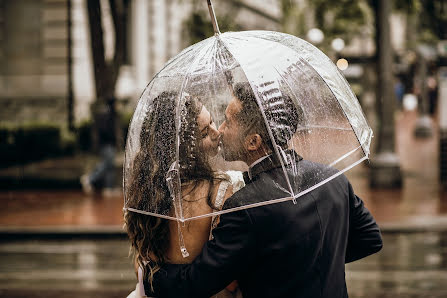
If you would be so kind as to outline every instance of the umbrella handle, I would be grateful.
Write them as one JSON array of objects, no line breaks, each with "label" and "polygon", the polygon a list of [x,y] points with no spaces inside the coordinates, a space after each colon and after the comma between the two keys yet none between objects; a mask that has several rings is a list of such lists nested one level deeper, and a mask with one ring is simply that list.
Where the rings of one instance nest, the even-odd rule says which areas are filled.
[{"label": "umbrella handle", "polygon": [[207,2],[211,19],[213,26],[215,34],[217,35],[221,34],[214,11],[214,9],[211,0],[207,0]]}]

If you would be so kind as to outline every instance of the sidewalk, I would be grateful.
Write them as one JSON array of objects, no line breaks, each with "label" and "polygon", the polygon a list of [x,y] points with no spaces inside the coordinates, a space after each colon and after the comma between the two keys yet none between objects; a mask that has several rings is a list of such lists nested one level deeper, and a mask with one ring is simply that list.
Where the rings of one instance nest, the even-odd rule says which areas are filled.
[{"label": "sidewalk", "polygon": [[436,120],[434,120],[434,130],[432,138],[420,139],[415,138],[413,133],[418,114],[414,112],[400,112],[396,119],[396,150],[401,162],[401,168],[403,175],[403,187],[399,189],[370,189],[368,185],[367,167],[364,165],[353,169],[346,174],[354,186],[356,194],[362,198],[377,220],[384,231],[424,231],[447,230],[447,190],[442,190],[439,184],[439,140]]},{"label": "sidewalk", "polygon": [[[0,171],[0,180],[3,184],[0,193],[0,234],[5,235],[25,234],[30,235],[48,234],[57,235],[120,235],[124,234],[122,214],[123,200],[122,195],[106,198],[96,195],[84,195],[80,189],[79,177],[94,160],[93,156],[83,156],[44,161],[21,168],[13,168]],[[447,190],[441,191],[438,182],[438,153],[439,149],[437,131],[435,131],[433,137],[426,139],[415,139],[412,134],[417,116],[416,112],[402,112],[397,117],[396,141],[398,154],[401,160],[404,181],[402,189],[386,190],[373,190],[369,188],[367,162],[348,171],[347,175],[352,183],[357,195],[362,198],[375,217],[384,232],[414,232],[447,230]],[[71,189],[45,190],[7,190],[3,187],[5,183],[20,183],[25,178],[29,181],[42,181],[50,185],[59,179],[62,185]],[[20,176],[22,180],[16,180]]]}]

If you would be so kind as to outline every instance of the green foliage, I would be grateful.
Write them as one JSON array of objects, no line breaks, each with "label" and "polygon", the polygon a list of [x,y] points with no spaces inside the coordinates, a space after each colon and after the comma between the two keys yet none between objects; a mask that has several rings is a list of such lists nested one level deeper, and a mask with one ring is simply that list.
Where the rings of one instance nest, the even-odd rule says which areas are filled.
[{"label": "green foliage", "polygon": [[447,1],[443,0],[420,0],[421,10],[419,21],[420,21],[420,28],[422,33],[421,40],[428,42],[434,42],[438,40],[447,38]]},{"label": "green foliage", "polygon": [[[82,151],[89,151],[93,149],[92,138],[92,134],[93,124],[92,120],[87,120],[82,122],[77,126],[76,133],[76,141],[78,149]],[[121,135],[123,138],[123,140],[117,142],[120,144],[124,144],[127,137],[128,129],[131,120],[134,112],[127,112],[118,114],[118,123],[121,130]]]},{"label": "green foliage", "polygon": [[420,12],[421,8],[421,5],[420,0],[394,0],[393,2],[394,6],[393,8],[398,11],[401,11],[407,13],[416,13]]},{"label": "green foliage", "polygon": [[93,124],[91,120],[86,120],[88,121],[84,121],[79,124],[76,130],[76,135],[78,148],[82,151],[89,151],[92,147],[92,130]]},{"label": "green foliage", "polygon": [[124,138],[124,145],[127,138],[128,129],[133,115],[133,112],[127,112],[120,115],[120,126],[122,130],[123,140]]},{"label": "green foliage", "polygon": [[330,43],[335,38],[342,38],[347,44],[354,36],[364,33],[365,27],[372,24],[372,12],[368,4],[368,0],[341,0],[337,1],[323,0],[317,0],[301,2],[290,0],[280,0],[282,15],[281,23],[283,27],[283,31],[303,38],[311,27],[315,27],[323,31],[325,37],[323,42],[318,46],[324,51],[330,50]]},{"label": "green foliage", "polygon": [[[48,158],[70,155],[74,154],[76,150],[87,151],[92,150],[92,122],[89,120],[79,124],[76,129],[76,133],[72,133],[62,128],[58,124],[38,122],[26,123],[19,126],[10,124],[0,124],[0,168],[6,167],[19,164],[23,164]],[[126,137],[132,113],[126,113],[119,116],[118,120],[122,131],[122,136]]]},{"label": "green foliage", "polygon": [[[394,9],[411,16],[416,20],[415,24],[410,24],[410,26],[414,26],[414,30],[418,33],[415,39],[419,42],[431,44],[436,44],[439,39],[447,39],[447,1],[443,0],[394,0]],[[378,0],[369,0],[373,3]]]},{"label": "green foliage", "polygon": [[[393,2],[395,10],[402,12],[406,14],[415,16],[417,20],[416,28],[417,28],[418,35],[416,39],[420,42],[434,44],[440,39],[444,39],[447,32],[447,1],[443,0],[394,0]],[[369,0],[373,6],[375,0]]]},{"label": "green foliage", "polygon": [[28,123],[21,126],[4,125],[0,126],[0,167],[4,167],[16,164],[21,164],[32,161],[41,159],[52,156],[56,156],[65,153],[64,150],[70,150],[69,146],[62,145],[60,130],[59,126],[53,124],[43,123]]},{"label": "green foliage", "polygon": [[304,36],[309,28],[306,28],[305,19],[305,14],[307,13],[306,8],[302,9],[299,8],[294,1],[288,0],[282,0],[280,1],[282,16],[281,22],[282,26],[282,31],[296,36]]},{"label": "green foliage", "polygon": [[185,21],[185,25],[187,29],[187,33],[189,40],[190,44],[196,43],[213,35],[214,34],[213,27],[211,21],[206,20],[204,14],[201,12],[193,12],[189,18]]},{"label": "green foliage", "polygon": [[[348,43],[351,38],[357,34],[361,34],[365,27],[374,24],[375,20],[374,12],[375,8],[378,4],[378,0],[341,0],[337,1],[325,0],[306,1],[303,9],[308,13],[313,13],[315,26],[322,30],[325,36],[325,43],[327,43],[335,37],[341,37]],[[437,40],[446,38],[447,34],[447,0],[392,0],[393,10],[408,15],[414,16],[417,21],[415,25],[416,40],[419,42],[429,43],[434,44]],[[290,19],[302,17],[299,11],[297,1],[289,0],[279,0],[283,14],[283,24],[288,23]],[[295,20],[298,28],[291,29],[286,26],[289,32],[296,35],[303,35],[311,28],[301,28],[304,26]],[[328,47],[328,44],[323,44],[320,47]]]},{"label": "green foliage", "polygon": [[315,20],[318,28],[323,31],[325,35],[328,39],[332,39],[336,37],[340,37],[347,41],[348,41],[355,35],[360,33],[364,30],[363,26],[367,24],[368,14],[368,8],[365,1],[357,0],[342,0],[336,1],[320,0],[310,1],[315,11]]},{"label": "green foliage", "polygon": [[[195,10],[185,21],[184,25],[186,36],[190,44],[193,44],[205,39],[214,35],[214,31],[213,26],[208,13],[202,10]],[[237,31],[241,30],[241,26],[234,22],[234,21],[230,14],[225,14],[218,17],[219,28],[221,32],[233,31]]]}]

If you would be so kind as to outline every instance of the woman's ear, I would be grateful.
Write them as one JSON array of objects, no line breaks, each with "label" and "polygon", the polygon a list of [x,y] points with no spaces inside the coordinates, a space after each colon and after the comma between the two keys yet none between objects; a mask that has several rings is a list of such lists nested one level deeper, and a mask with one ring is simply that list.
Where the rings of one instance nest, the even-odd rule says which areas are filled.
[{"label": "woman's ear", "polygon": [[261,148],[262,143],[262,139],[260,135],[258,134],[250,134],[246,136],[244,144],[245,149],[249,151],[256,151]]}]

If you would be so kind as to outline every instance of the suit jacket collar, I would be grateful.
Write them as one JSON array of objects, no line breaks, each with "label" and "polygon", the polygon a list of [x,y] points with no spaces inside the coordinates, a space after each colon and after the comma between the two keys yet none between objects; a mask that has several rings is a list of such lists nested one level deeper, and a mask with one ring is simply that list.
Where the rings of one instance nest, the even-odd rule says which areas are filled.
[{"label": "suit jacket collar", "polygon": [[[269,155],[269,156],[253,166],[253,167],[249,168],[250,176],[248,172],[243,173],[244,182],[247,184],[254,180],[260,174],[267,171],[271,170],[275,168],[281,167],[281,162],[277,154],[274,153]],[[289,164],[293,161],[297,162],[304,159],[299,155],[292,149],[288,149],[283,151],[287,157],[287,161],[283,160],[284,164]],[[251,180],[250,178],[251,175]]]}]

